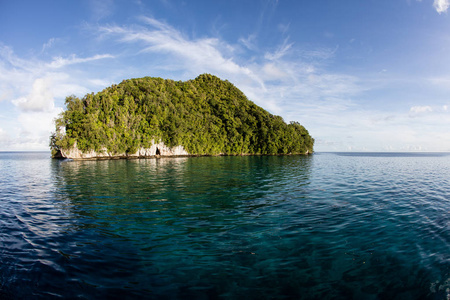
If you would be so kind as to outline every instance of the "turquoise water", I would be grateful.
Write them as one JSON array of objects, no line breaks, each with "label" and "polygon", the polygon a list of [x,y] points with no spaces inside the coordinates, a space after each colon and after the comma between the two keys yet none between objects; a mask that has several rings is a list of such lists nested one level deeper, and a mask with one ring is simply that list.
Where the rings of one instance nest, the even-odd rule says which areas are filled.
[{"label": "turquoise water", "polygon": [[319,153],[309,156],[161,158],[153,159],[101,161],[69,161],[51,160],[48,153],[0,153],[0,298],[22,299],[77,298],[220,299],[450,299],[450,154],[365,153]]}]

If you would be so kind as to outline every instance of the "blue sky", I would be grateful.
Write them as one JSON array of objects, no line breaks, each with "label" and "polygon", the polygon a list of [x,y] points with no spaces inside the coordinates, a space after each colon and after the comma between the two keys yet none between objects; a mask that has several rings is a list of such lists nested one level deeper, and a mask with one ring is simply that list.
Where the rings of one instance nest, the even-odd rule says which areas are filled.
[{"label": "blue sky", "polygon": [[192,79],[203,73],[210,73],[234,83],[255,103],[274,114],[281,115],[286,122],[297,121],[304,125],[316,140],[315,151],[450,151],[450,31],[449,0],[297,0],[231,0],[205,1],[145,0],[37,1],[0,1],[0,151],[17,150],[48,150],[49,133],[54,130],[53,119],[63,110],[65,97],[73,94],[82,98],[86,93],[97,92],[124,79],[148,76],[184,80]]}]

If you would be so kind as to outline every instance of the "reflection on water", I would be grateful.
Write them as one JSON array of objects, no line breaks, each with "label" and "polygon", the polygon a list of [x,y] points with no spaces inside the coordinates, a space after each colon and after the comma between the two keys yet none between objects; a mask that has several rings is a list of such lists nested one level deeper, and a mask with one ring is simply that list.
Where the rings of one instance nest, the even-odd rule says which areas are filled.
[{"label": "reflection on water", "polygon": [[[293,162],[281,157],[202,157],[198,158],[176,158],[110,161],[68,161],[61,164],[59,169],[57,186],[64,188],[63,192],[69,195],[73,204],[89,201],[90,205],[97,205],[100,210],[103,203],[109,212],[111,205],[116,205],[118,209],[125,206],[126,214],[130,213],[129,206],[153,203],[155,209],[165,209],[175,205],[189,206],[193,209],[205,206],[211,209],[236,208],[235,205],[246,205],[251,206],[255,201],[261,204],[267,204],[269,200],[263,198],[270,196],[270,200],[283,201],[271,196],[278,192],[286,192],[286,189],[299,189],[303,185],[308,183],[308,172],[309,160],[288,168],[286,166]],[[178,210],[170,210],[173,214]]]},{"label": "reflection on water", "polygon": [[311,156],[231,157],[207,157],[88,161],[54,161],[45,156],[10,155],[0,154],[0,198],[2,205],[1,215],[0,298],[46,298],[54,296],[92,298],[131,298],[135,297],[197,299],[231,298],[360,299],[445,299],[450,293],[450,244],[449,189],[450,163],[445,156],[418,157],[394,156],[383,157],[324,154]]},{"label": "reflection on water", "polygon": [[[230,285],[248,275],[244,271],[251,266],[238,266],[245,255],[256,255],[251,239],[264,240],[266,236],[273,238],[277,236],[276,227],[284,216],[283,208],[276,208],[284,201],[289,190],[301,192],[307,184],[311,159],[302,157],[202,157],[198,158],[184,158],[106,161],[65,161],[56,168],[59,192],[70,200],[69,208],[72,215],[77,215],[78,222],[74,225],[80,237],[77,245],[94,252],[102,252],[102,258],[97,257],[94,261],[113,275],[118,266],[113,261],[122,260],[122,276],[132,282],[130,289],[137,293],[148,290],[155,296],[196,297],[207,292],[218,296],[230,289]],[[98,286],[97,292],[111,293],[111,288],[105,281],[105,277],[89,277],[89,283]],[[125,281],[121,287],[125,288],[129,282]],[[115,253],[119,253],[121,257],[117,258]],[[237,289],[241,294],[246,291]],[[113,293],[125,293],[119,290]]]}]

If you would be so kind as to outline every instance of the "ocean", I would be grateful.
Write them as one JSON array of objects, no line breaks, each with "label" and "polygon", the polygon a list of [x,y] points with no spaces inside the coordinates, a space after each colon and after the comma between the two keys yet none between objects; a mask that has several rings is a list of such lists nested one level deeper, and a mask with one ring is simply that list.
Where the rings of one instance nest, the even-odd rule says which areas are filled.
[{"label": "ocean", "polygon": [[87,161],[51,160],[49,152],[0,152],[0,299],[51,299],[55,298],[110,299],[450,299],[450,153],[318,153],[308,156],[248,156],[161,158]]}]

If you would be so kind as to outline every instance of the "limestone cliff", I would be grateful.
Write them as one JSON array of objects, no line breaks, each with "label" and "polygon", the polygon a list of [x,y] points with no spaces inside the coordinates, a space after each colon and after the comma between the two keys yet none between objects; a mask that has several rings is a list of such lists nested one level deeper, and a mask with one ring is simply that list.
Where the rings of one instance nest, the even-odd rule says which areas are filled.
[{"label": "limestone cliff", "polygon": [[98,151],[91,150],[89,151],[82,151],[78,149],[76,141],[72,148],[66,149],[61,149],[59,154],[55,155],[55,157],[66,158],[77,160],[84,159],[97,159],[120,158],[141,158],[146,157],[169,156],[188,156],[189,154],[182,146],[170,147],[166,146],[163,142],[161,142],[154,144],[149,148],[140,148],[134,153],[114,153],[108,152],[107,148],[103,148]]}]

